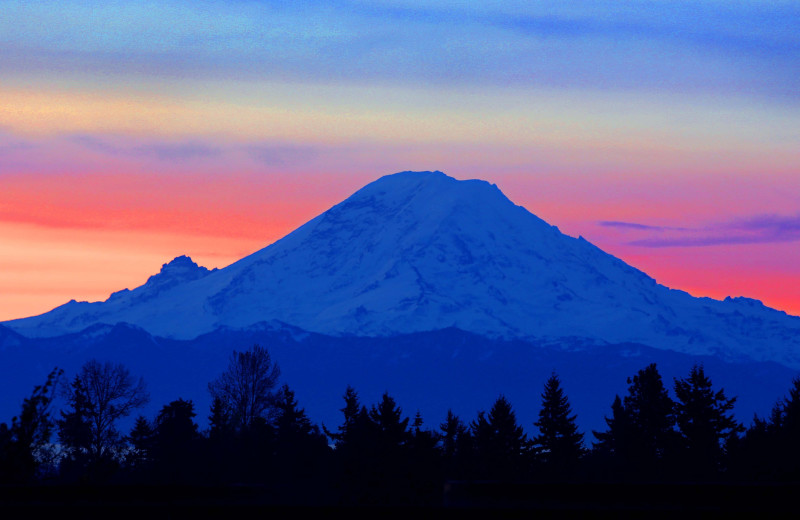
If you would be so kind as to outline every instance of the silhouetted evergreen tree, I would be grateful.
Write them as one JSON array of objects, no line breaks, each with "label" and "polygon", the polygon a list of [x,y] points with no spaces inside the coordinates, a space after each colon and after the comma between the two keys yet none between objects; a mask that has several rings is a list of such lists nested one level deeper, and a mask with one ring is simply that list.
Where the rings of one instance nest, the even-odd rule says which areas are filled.
[{"label": "silhouetted evergreen tree", "polygon": [[321,433],[319,427],[313,424],[299,405],[292,390],[285,383],[276,393],[273,406],[274,410],[275,446],[275,464],[273,473],[274,485],[282,487],[285,500],[302,501],[305,505],[309,505],[320,499],[329,477],[326,470],[330,462],[329,457],[330,453],[325,435]]},{"label": "silhouetted evergreen tree", "polygon": [[534,424],[540,432],[533,440],[533,445],[539,459],[543,461],[548,472],[555,478],[564,478],[573,475],[577,468],[578,462],[584,452],[583,443],[583,434],[579,432],[567,397],[562,390],[557,374],[552,374],[545,384],[544,390],[542,394],[542,406],[539,413],[539,418]]},{"label": "silhouetted evergreen tree", "polygon": [[155,420],[155,429],[153,440],[152,454],[157,469],[155,475],[160,482],[171,483],[185,483],[196,482],[203,476],[199,471],[199,444],[200,436],[197,425],[194,420],[196,414],[192,400],[177,399],[162,407]]},{"label": "silhouetted evergreen tree", "polygon": [[474,446],[472,435],[469,428],[452,410],[448,410],[444,422],[438,426],[443,434],[439,435],[444,465],[445,476],[449,478],[466,478],[471,476],[470,471],[473,464]]},{"label": "silhouetted evergreen tree", "polygon": [[477,466],[477,470],[483,478],[502,479],[515,479],[520,477],[524,472],[529,445],[527,438],[522,428],[517,422],[515,414],[509,401],[502,394],[494,403],[488,415],[481,411],[471,425],[475,446]]},{"label": "silhouetted evergreen tree", "polygon": [[238,435],[228,407],[221,398],[217,396],[212,402],[208,419],[209,425],[207,432],[206,453],[208,468],[209,482],[219,484],[229,482],[235,479],[236,468],[242,456],[239,449]]},{"label": "silhouetted evergreen tree", "polygon": [[275,405],[275,421],[277,448],[289,462],[300,457],[304,458],[310,463],[313,459],[325,456],[327,449],[327,442],[325,437],[320,431],[319,427],[313,424],[307,416],[304,409],[300,408],[295,398],[295,394],[285,383],[276,394]]},{"label": "silhouetted evergreen tree", "polygon": [[800,433],[800,377],[794,379],[788,395],[777,407],[773,421],[773,428],[777,434],[777,444],[781,448],[783,459],[786,464],[786,470],[785,479],[796,479],[800,478]]},{"label": "silhouetted evergreen tree", "polygon": [[230,411],[221,398],[217,397],[213,399],[210,409],[208,436],[211,440],[220,439],[229,440],[234,432],[234,427]]},{"label": "silhouetted evergreen tree", "polygon": [[334,441],[334,445],[339,453],[346,451],[351,447],[361,445],[365,442],[364,438],[372,427],[367,408],[360,403],[357,392],[352,387],[348,385],[343,398],[346,404],[340,410],[343,414],[343,423],[337,428],[337,432],[330,432],[323,424],[323,429],[325,433],[330,439]]},{"label": "silhouetted evergreen tree", "polygon": [[448,410],[445,420],[440,426],[441,433],[440,439],[442,454],[444,461],[444,473],[447,478],[457,479],[469,477],[469,469],[472,461],[473,449],[473,440],[469,429],[458,416],[454,414],[452,410]]},{"label": "silhouetted evergreen tree", "polygon": [[443,476],[441,452],[439,448],[439,434],[423,427],[424,422],[421,414],[418,410],[412,423],[411,438],[408,445],[408,456],[401,468],[406,470],[405,479],[407,498],[405,502],[409,504],[423,505],[429,503],[435,503],[440,497]]},{"label": "silhouetted evergreen tree", "polygon": [[729,466],[735,478],[740,481],[774,481],[782,479],[781,470],[781,451],[777,443],[774,415],[777,409],[773,407],[772,418],[762,419],[755,415],[753,422],[743,435],[734,442],[729,443],[728,450]]},{"label": "silhouetted evergreen tree", "polygon": [[593,431],[593,435],[597,438],[599,442],[595,443],[593,447],[594,451],[612,457],[623,459],[629,458],[627,454],[628,449],[632,445],[633,425],[631,416],[625,408],[619,395],[616,395],[611,407],[612,411],[611,417],[606,417],[607,430],[604,432]]},{"label": "silhouetted evergreen tree", "polygon": [[85,381],[76,376],[73,380],[67,395],[68,408],[61,411],[61,417],[57,422],[59,438],[63,454],[60,466],[61,475],[68,480],[82,479],[86,477],[86,471],[91,459],[90,455],[92,443],[92,427],[89,421],[89,404]]},{"label": "silhouetted evergreen tree", "polygon": [[674,404],[669,396],[655,365],[650,364],[628,380],[629,387],[627,396],[621,401],[618,395],[612,405],[612,419],[605,419],[610,428],[605,432],[593,432],[600,442],[594,447],[600,458],[605,455],[612,458],[611,465],[621,477],[634,478],[661,479],[667,477],[673,462],[670,458],[676,453],[679,445],[679,437],[674,428],[675,422]]},{"label": "silhouetted evergreen tree", "polygon": [[260,416],[251,421],[250,425],[239,430],[236,437],[236,466],[234,474],[236,481],[265,484],[274,481],[275,475],[275,451],[277,432],[273,424],[264,417]]},{"label": "silhouetted evergreen tree", "polygon": [[412,428],[412,445],[414,450],[419,453],[424,453],[425,455],[436,452],[441,437],[434,431],[422,427],[424,423],[420,412],[418,411],[415,416]]},{"label": "silhouetted evergreen tree", "polygon": [[369,503],[374,498],[369,495],[370,488],[374,488],[378,483],[370,481],[376,447],[376,429],[370,418],[368,409],[361,404],[357,392],[348,384],[343,398],[346,404],[340,410],[343,415],[343,421],[335,433],[322,426],[325,433],[334,443],[333,457],[336,477],[334,482],[341,501],[347,504],[356,504]]},{"label": "silhouetted evergreen tree", "polygon": [[409,418],[402,418],[402,409],[396,405],[395,401],[388,393],[384,393],[379,404],[371,406],[369,416],[376,428],[377,440],[379,444],[379,449],[387,454],[392,453],[396,453],[399,448],[405,445],[410,439],[410,433],[408,429]]},{"label": "silhouetted evergreen tree", "polygon": [[450,458],[456,455],[458,446],[457,441],[459,436],[462,432],[467,431],[466,427],[457,415],[455,415],[451,409],[449,409],[446,418],[440,425],[440,429],[442,433],[441,438],[442,451],[444,456]]},{"label": "silhouetted evergreen tree", "polygon": [[346,421],[335,434],[328,432],[336,441],[335,457],[340,471],[339,485],[343,501],[352,504],[379,504],[408,503],[409,469],[412,435],[408,428],[409,419],[402,416],[402,410],[388,393],[384,393],[379,403],[371,406],[369,410],[364,407],[359,408],[355,393],[349,390],[345,395],[345,406],[342,410]]},{"label": "silhouetted evergreen tree", "polygon": [[142,468],[150,462],[151,458],[155,432],[154,428],[144,416],[140,415],[135,421],[134,425],[129,434],[128,439],[131,449],[126,458],[126,463],[133,468]]},{"label": "silhouetted evergreen tree", "polygon": [[35,387],[30,397],[24,399],[19,416],[13,417],[10,427],[5,423],[0,424],[0,484],[19,484],[30,483],[43,476],[41,472],[51,469],[54,456],[50,448],[49,443],[54,423],[50,415],[50,408],[60,377],[64,372],[57,368],[49,374],[45,383]]},{"label": "silhouetted evergreen tree", "polygon": [[285,440],[288,443],[292,443],[299,439],[305,439],[313,435],[316,436],[320,435],[318,429],[311,422],[305,413],[304,409],[300,408],[295,398],[295,394],[285,383],[276,394],[274,403],[275,413],[275,424],[279,441]]},{"label": "silhouetted evergreen tree", "polygon": [[800,446],[798,442],[800,438],[800,377],[794,379],[788,395],[774,406],[768,419],[761,421],[757,420],[744,437],[742,449],[745,453],[741,457],[749,460],[748,472],[753,475],[759,475],[761,480],[792,481],[800,480]]},{"label": "silhouetted evergreen tree", "polygon": [[704,479],[715,477],[722,468],[725,446],[734,437],[745,429],[734,418],[731,412],[737,398],[727,398],[722,390],[713,392],[711,380],[705,376],[702,365],[694,365],[686,379],[675,379],[675,393],[677,399],[675,405],[677,423],[681,436],[685,454],[682,471],[683,477]]}]

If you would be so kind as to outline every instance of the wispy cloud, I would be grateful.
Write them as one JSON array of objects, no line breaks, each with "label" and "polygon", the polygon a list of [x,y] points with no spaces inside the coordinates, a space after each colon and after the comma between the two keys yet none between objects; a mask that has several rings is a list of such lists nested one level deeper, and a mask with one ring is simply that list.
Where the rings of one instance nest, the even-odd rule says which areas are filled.
[{"label": "wispy cloud", "polygon": [[303,163],[315,158],[322,152],[319,147],[295,144],[275,143],[260,143],[245,146],[247,153],[256,160],[261,163],[272,166],[282,166],[288,164],[292,164]]},{"label": "wispy cloud", "polygon": [[666,227],[626,222],[604,221],[598,224],[608,227],[647,232],[659,234],[627,242],[630,245],[653,248],[670,247],[702,247],[707,246],[789,242],[800,241],[800,214],[792,216],[780,215],[758,215],[735,219],[729,221],[695,228]]},{"label": "wispy cloud", "polygon": [[605,227],[628,229],[636,230],[662,232],[669,230],[681,230],[679,231],[687,230],[686,228],[674,227],[657,226],[631,222],[617,221],[600,221],[598,224]]},{"label": "wispy cloud", "polygon": [[142,157],[151,157],[161,160],[182,160],[213,157],[223,152],[221,148],[208,142],[193,140],[174,142],[148,141],[142,142],[133,142],[128,138],[101,137],[85,134],[67,136],[66,140],[92,151],[113,156]]}]

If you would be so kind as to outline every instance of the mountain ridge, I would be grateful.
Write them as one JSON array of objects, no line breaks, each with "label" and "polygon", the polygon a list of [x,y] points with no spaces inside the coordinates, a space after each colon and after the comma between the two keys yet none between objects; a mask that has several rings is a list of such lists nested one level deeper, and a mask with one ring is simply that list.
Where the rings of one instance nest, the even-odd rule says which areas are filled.
[{"label": "mountain ridge", "polygon": [[116,292],[104,302],[87,303],[71,302],[43,315],[2,323],[23,336],[40,337],[75,332],[96,323],[128,322],[156,335],[186,340],[222,327],[241,329],[258,322],[276,320],[303,330],[325,334],[385,337],[452,327],[489,337],[558,342],[559,338],[582,338],[587,345],[632,342],[691,354],[774,361],[800,369],[800,319],[738,297],[722,301],[696,297],[658,284],[653,278],[581,238],[572,238],[507,198],[497,186],[481,180],[460,181],[438,172],[402,172],[381,177],[274,243],[222,269],[210,271],[181,256],[166,265],[140,288]]}]

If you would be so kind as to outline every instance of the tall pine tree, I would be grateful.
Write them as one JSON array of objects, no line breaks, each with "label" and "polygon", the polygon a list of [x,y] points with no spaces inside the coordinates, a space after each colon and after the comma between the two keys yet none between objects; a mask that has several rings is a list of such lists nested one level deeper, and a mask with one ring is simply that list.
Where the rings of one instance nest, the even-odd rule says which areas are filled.
[{"label": "tall pine tree", "polygon": [[502,394],[494,403],[488,415],[484,411],[479,412],[477,419],[471,423],[478,467],[477,471],[483,478],[512,479],[519,478],[524,472],[529,445],[528,439],[522,428],[517,422],[515,414],[510,403]]},{"label": "tall pine tree", "polygon": [[725,445],[744,429],[734,418],[731,412],[737,398],[727,398],[722,389],[714,393],[711,381],[705,374],[702,365],[694,365],[686,379],[675,379],[674,388],[677,399],[675,406],[677,423],[681,436],[685,456],[684,471],[694,478],[711,478],[721,469]]},{"label": "tall pine tree", "polygon": [[579,432],[567,397],[564,393],[558,377],[554,372],[545,384],[542,396],[542,406],[539,413],[539,419],[533,424],[539,429],[539,434],[533,440],[533,445],[539,459],[545,463],[551,471],[555,471],[558,476],[564,477],[573,472],[584,451],[583,444],[583,433]]},{"label": "tall pine tree", "polygon": [[620,476],[631,478],[660,479],[664,477],[679,444],[679,436],[675,428],[675,404],[669,396],[655,364],[650,364],[628,380],[628,393],[622,401],[617,397],[612,406],[613,418],[606,421],[610,429],[603,433],[594,433],[600,442],[595,448],[599,455],[604,453],[612,457],[614,467],[622,472]]}]

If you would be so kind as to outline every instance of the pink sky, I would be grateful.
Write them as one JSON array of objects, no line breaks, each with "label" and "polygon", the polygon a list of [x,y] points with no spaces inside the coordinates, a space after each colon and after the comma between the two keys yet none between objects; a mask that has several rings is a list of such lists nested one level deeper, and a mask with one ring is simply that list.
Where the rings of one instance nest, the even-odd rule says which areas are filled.
[{"label": "pink sky", "polygon": [[[187,254],[206,267],[222,267],[271,243],[344,198],[363,185],[384,173],[249,173],[212,175],[120,173],[7,175],[4,179],[0,226],[3,298],[0,302],[0,320],[39,314],[71,299],[95,301],[105,299],[112,291],[138,286],[176,255]],[[658,282],[696,295],[720,298],[743,295],[763,300],[765,304],[800,315],[797,241],[681,247],[644,247],[630,244],[639,238],[655,235],[644,230],[598,225],[602,221],[643,222],[651,226],[704,228],[731,219],[714,205],[724,206],[741,195],[740,191],[719,189],[711,196],[700,181],[672,190],[632,185],[629,192],[606,182],[556,183],[560,175],[499,173],[483,176],[498,185],[509,197],[572,236],[580,235],[654,277]],[[752,198],[759,201],[759,186],[744,186]],[[759,211],[758,204],[744,205],[741,215]],[[475,176],[450,172],[461,179]],[[655,233],[658,238],[669,234],[669,230]]]},{"label": "pink sky", "polygon": [[714,298],[744,295],[800,316],[800,33],[795,29],[800,10],[796,2],[649,1],[646,8],[606,1],[534,4],[527,2],[464,5],[454,2],[353,2],[351,6],[299,0],[276,10],[263,3],[191,2],[61,2],[57,5],[8,0],[0,28],[0,321],[42,313],[71,299],[100,301],[116,290],[138,286],[175,256],[186,254],[206,267],[221,267],[264,247],[380,176],[404,170],[440,170],[458,179],[481,178],[497,184],[511,199],[572,236],[580,235],[671,287]]}]

